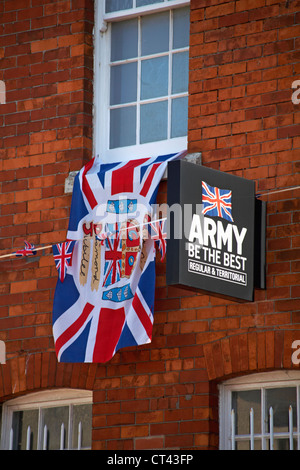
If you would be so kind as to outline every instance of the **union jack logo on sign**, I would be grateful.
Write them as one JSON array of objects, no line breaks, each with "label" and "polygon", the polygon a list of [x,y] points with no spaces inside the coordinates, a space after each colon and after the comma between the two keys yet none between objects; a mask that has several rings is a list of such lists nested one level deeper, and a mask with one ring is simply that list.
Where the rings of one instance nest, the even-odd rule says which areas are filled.
[{"label": "union jack logo on sign", "polygon": [[233,222],[232,212],[231,196],[232,198],[232,191],[227,189],[220,189],[217,187],[213,187],[202,181],[202,198],[203,208],[202,213],[205,215],[216,216],[221,217],[230,221]]}]

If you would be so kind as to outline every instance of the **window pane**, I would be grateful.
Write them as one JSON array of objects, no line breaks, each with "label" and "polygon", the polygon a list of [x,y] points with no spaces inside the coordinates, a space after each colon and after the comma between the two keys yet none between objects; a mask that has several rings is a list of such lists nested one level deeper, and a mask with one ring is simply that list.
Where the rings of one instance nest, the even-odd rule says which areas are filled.
[{"label": "window pane", "polygon": [[148,99],[168,95],[168,56],[158,58],[146,60],[142,62],[142,68],[141,91],[141,100]]},{"label": "window pane", "polygon": [[188,52],[183,52],[181,53],[173,54],[172,71],[172,93],[178,93],[187,92],[188,88],[189,68],[188,62],[189,60],[189,56]]},{"label": "window pane", "polygon": [[38,410],[27,410],[25,411],[19,411],[13,412],[12,424],[13,432],[13,450],[26,450],[27,436],[27,430],[30,425],[30,450],[37,450],[38,422]]},{"label": "window pane", "polygon": [[128,146],[135,145],[136,141],[136,106],[127,107],[116,109],[112,109],[110,115],[110,148],[115,148]]},{"label": "window pane", "polygon": [[156,3],[160,3],[164,0],[137,0],[136,2],[136,6],[138,7],[147,5]]},{"label": "window pane", "polygon": [[[250,438],[249,440],[237,441],[236,444],[235,449],[238,450],[249,450],[251,449],[250,444]],[[261,440],[254,439],[254,450],[260,450],[262,449],[261,444]]]},{"label": "window pane", "polygon": [[169,12],[165,12],[163,13],[156,14],[143,17],[141,21],[142,27],[142,55],[146,55],[164,52],[167,52],[169,49]]},{"label": "window pane", "polygon": [[134,63],[130,63],[111,67],[111,79],[110,102],[111,105],[122,104],[130,102],[136,101],[137,95],[137,64],[135,61]]},{"label": "window pane", "polygon": [[183,9],[174,10],[173,19],[173,49],[181,48],[189,46],[189,39],[190,17],[190,11],[188,7]]},{"label": "window pane", "polygon": [[232,408],[234,409],[236,418],[236,428],[235,433],[239,435],[244,434],[250,434],[250,409],[253,408],[254,412],[254,433],[260,433],[261,429],[260,425],[261,421],[261,390],[250,390],[248,391],[242,391],[232,392]]},{"label": "window pane", "polygon": [[137,57],[138,51],[138,23],[136,18],[132,20],[117,22],[112,24],[111,54],[111,61],[124,60],[131,58]]},{"label": "window pane", "polygon": [[141,143],[153,142],[163,140],[167,138],[167,127],[168,109],[168,105],[167,101],[163,101],[155,103],[145,104],[141,106],[141,132],[140,139]]},{"label": "window pane", "polygon": [[78,448],[78,433],[79,423],[81,423],[81,437],[80,448],[91,448],[91,441],[92,419],[92,405],[77,405],[73,407],[73,427],[72,446],[73,450]]},{"label": "window pane", "polygon": [[181,97],[183,98],[172,99],[172,110],[171,133],[171,138],[179,137],[187,135],[188,109],[188,97]]},{"label": "window pane", "polygon": [[[287,438],[283,438],[281,439],[274,439],[274,444],[273,449],[276,450],[290,450],[290,446],[289,439]],[[296,450],[297,450],[297,439],[293,439],[293,449]],[[268,445],[270,446],[270,441],[268,441]],[[270,448],[269,446],[268,448]]]},{"label": "window pane", "polygon": [[64,423],[64,449],[67,448],[67,444],[69,413],[69,406],[63,406],[59,407],[48,408],[43,410],[43,418],[44,416],[43,425],[43,433],[44,431],[44,426],[47,425],[47,450],[56,450],[60,449],[61,431],[61,424]]},{"label": "window pane", "polygon": [[269,429],[269,410],[272,405],[273,409],[274,432],[287,432],[289,423],[289,406],[291,405],[293,408],[293,429],[296,430],[297,428],[296,398],[296,387],[287,387],[283,388],[266,389],[266,402],[267,424],[268,426],[266,430],[268,433]]},{"label": "window pane", "polygon": [[107,14],[108,13],[116,11],[123,10],[127,9],[132,8],[133,4],[133,0],[106,0],[105,10]]}]

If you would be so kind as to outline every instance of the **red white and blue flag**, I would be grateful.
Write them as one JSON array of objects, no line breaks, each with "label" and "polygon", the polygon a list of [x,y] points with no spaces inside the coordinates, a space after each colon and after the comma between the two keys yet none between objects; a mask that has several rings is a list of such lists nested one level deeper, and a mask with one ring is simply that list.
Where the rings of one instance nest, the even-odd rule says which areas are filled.
[{"label": "red white and blue flag", "polygon": [[[82,168],[75,178],[72,199],[67,239],[75,242],[72,254],[72,262],[67,268],[64,282],[57,281],[53,305],[53,332],[57,357],[60,362],[108,362],[118,350],[125,347],[141,345],[151,342],[154,313],[156,239],[144,236],[144,219],[149,216],[153,221],[158,186],[167,166],[168,161],[183,157],[183,153],[119,163],[103,163],[99,158],[95,158]],[[159,236],[163,253],[165,238]]]},{"label": "red white and blue flag", "polygon": [[204,215],[221,217],[230,221],[233,222],[232,211],[232,202],[231,204],[232,190],[222,189],[208,185],[206,182],[202,181],[202,200],[203,208],[202,212]]},{"label": "red white and blue flag", "polygon": [[24,241],[24,248],[17,251],[15,254],[18,257],[31,256],[36,254],[35,247],[34,245],[25,240]]},{"label": "red white and blue flag", "polygon": [[166,254],[167,244],[167,232],[166,228],[167,224],[166,218],[159,220],[148,221],[148,229],[150,238],[155,241],[158,251],[160,252],[161,260],[162,262],[164,259]]},{"label": "red white and blue flag", "polygon": [[58,276],[60,281],[63,282],[65,278],[67,272],[67,268],[71,265],[73,248],[74,248],[75,241],[67,241],[65,242],[57,244],[52,247],[55,264],[58,271]]}]

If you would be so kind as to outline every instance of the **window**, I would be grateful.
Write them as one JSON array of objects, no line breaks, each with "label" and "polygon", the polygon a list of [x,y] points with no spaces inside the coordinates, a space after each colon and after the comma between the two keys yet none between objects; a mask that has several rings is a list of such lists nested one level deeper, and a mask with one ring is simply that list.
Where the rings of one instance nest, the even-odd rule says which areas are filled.
[{"label": "window", "polygon": [[286,371],[284,372],[273,372],[257,374],[230,380],[220,386],[220,449],[245,450],[300,450],[300,425],[299,421],[300,403],[300,371]]},{"label": "window", "polygon": [[20,450],[47,450],[70,449],[91,449],[92,413],[92,392],[81,390],[62,390],[51,390],[35,393],[14,399],[5,403],[2,410],[1,443],[1,449]]},{"label": "window", "polygon": [[187,148],[188,77],[189,45],[189,2],[181,0],[109,0],[96,3],[95,46],[95,61],[94,152],[105,161],[115,161],[178,152]]}]

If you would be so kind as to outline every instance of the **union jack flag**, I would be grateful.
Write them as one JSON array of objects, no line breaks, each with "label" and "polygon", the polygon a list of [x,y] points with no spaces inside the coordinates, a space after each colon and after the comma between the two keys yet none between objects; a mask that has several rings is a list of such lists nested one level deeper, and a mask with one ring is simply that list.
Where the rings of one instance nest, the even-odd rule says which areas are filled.
[{"label": "union jack flag", "polygon": [[151,239],[155,241],[156,243],[161,256],[161,261],[163,261],[165,257],[166,253],[167,243],[166,222],[166,219],[162,219],[164,220],[157,220],[150,222],[150,229]]},{"label": "union jack flag", "polygon": [[14,254],[18,257],[29,256],[36,255],[35,246],[25,240],[24,241],[24,249],[21,249],[19,250]]},{"label": "union jack flag", "polygon": [[105,257],[105,276],[103,286],[113,284],[120,280],[121,274],[122,250],[122,239],[121,241],[122,234],[119,229],[117,222],[115,225],[115,230],[113,234],[109,236],[105,239],[106,244]]},{"label": "union jack flag", "polygon": [[54,260],[58,271],[58,275],[61,282],[63,282],[65,278],[68,266],[71,266],[72,254],[75,242],[71,241],[65,242],[56,244],[52,246]]},{"label": "union jack flag", "polygon": [[[142,228],[145,215],[152,214],[159,183],[165,171],[168,161],[182,157],[182,153],[120,163],[103,163],[99,158],[95,158],[82,168],[75,178],[72,199],[67,239],[75,241],[71,265],[67,266],[64,282],[57,282],[53,305],[53,332],[57,357],[60,362],[108,362],[120,348],[135,346],[151,342],[154,316],[155,270],[155,239],[143,243]],[[91,230],[87,232],[83,227],[91,227],[100,224],[105,228],[103,237]],[[121,226],[126,226],[126,235],[123,237]],[[161,242],[163,247],[166,240],[162,235]]]},{"label": "union jack flag", "polygon": [[231,196],[232,198],[232,191],[227,189],[222,189],[208,185],[206,182],[202,181],[202,198],[203,208],[202,213],[205,215],[216,216],[221,217],[230,221],[233,222],[232,212]]}]

